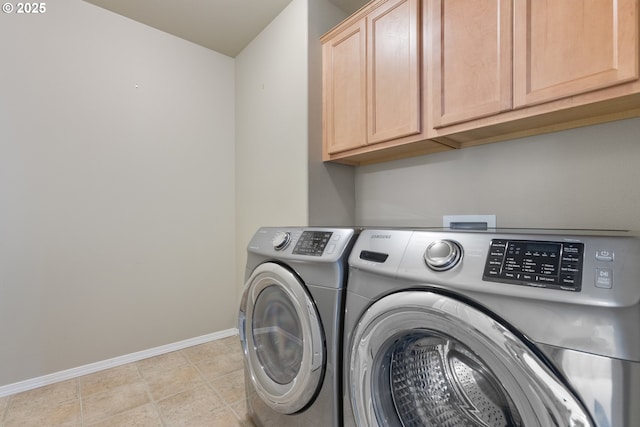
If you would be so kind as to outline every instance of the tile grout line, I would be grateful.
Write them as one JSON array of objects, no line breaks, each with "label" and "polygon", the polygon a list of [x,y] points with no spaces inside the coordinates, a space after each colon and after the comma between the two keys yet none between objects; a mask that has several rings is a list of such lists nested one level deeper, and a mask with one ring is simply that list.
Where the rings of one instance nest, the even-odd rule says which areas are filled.
[{"label": "tile grout line", "polygon": [[[230,410],[239,423],[244,422],[233,408],[231,404],[227,402],[227,401],[221,393],[211,382],[207,377],[201,370],[195,362],[193,362],[189,356],[185,354],[185,356],[191,365],[195,368],[199,375],[202,379],[207,387],[221,400],[222,406],[214,412],[219,412],[223,410]],[[230,352],[235,352],[238,350],[229,346],[225,341],[223,344]],[[231,374],[236,371],[234,371],[217,376],[216,378],[220,378]],[[233,403],[239,403],[241,399]]]},{"label": "tile grout line", "polygon": [[83,403],[82,392],[79,378],[76,378],[77,395],[79,400],[80,408],[80,427],[84,427],[84,422]]},{"label": "tile grout line", "polygon": [[[207,379],[197,366],[195,366],[196,369],[202,377],[211,390],[218,395],[221,399],[223,403],[223,409],[227,409],[231,411],[234,415],[238,421],[242,423],[244,421],[238,414],[234,409],[232,405],[237,404],[243,400],[241,399],[232,403],[227,402],[227,401],[213,384],[211,384],[211,380]],[[238,350],[237,348],[233,348],[225,343],[224,344],[230,352],[237,352]],[[221,378],[232,374],[237,371],[232,371],[219,376],[216,378]]]},{"label": "tile grout line", "polygon": [[1,415],[0,413],[0,427],[3,427],[4,425],[4,421],[6,414],[8,411],[9,405],[11,400],[11,396],[7,396],[6,401],[6,405],[2,413]]},{"label": "tile grout line", "polygon": [[[243,418],[233,407],[233,405],[237,405],[244,400],[246,405],[248,405],[246,394],[245,390],[244,397],[240,399],[232,404],[227,405],[235,415],[239,422],[244,424],[248,414],[245,413]],[[239,340],[239,336],[235,335],[238,342],[235,342],[233,347],[225,342],[223,343],[233,352],[239,352],[243,358],[241,370],[243,371],[243,376],[244,377],[244,355]],[[246,386],[244,378],[243,378],[243,390]],[[231,375],[233,372],[226,374],[227,375]]]},{"label": "tile grout line", "polygon": [[222,395],[218,391],[210,382],[204,374],[200,369],[195,362],[193,362],[189,356],[185,354],[185,356],[189,362],[193,367],[203,381],[206,387],[217,396],[222,403],[222,406],[214,411],[214,413],[225,409],[226,405],[226,401]]},{"label": "tile grout line", "polygon": [[226,407],[226,402],[222,395],[221,395],[215,387],[213,387],[209,380],[208,380],[204,374],[197,365],[198,364],[193,363],[193,367],[194,367],[205,384],[220,400],[222,404],[221,408],[216,409],[215,413]]},{"label": "tile grout line", "polygon": [[158,415],[160,422],[163,427],[169,427],[163,416],[161,411],[158,405],[158,402],[154,399],[150,389],[149,384],[146,379],[141,370],[137,362],[133,362],[137,371],[145,386],[145,389],[150,402],[154,407]]}]

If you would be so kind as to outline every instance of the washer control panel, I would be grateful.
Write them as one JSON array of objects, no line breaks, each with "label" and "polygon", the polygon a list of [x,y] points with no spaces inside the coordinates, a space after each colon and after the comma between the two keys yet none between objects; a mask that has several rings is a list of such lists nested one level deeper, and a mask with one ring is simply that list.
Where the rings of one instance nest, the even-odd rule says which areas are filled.
[{"label": "washer control panel", "polygon": [[333,233],[329,231],[310,231],[303,231],[293,250],[293,254],[298,255],[321,256],[329,243]]},{"label": "washer control panel", "polygon": [[517,240],[492,239],[484,269],[483,280],[530,286],[556,289],[577,292],[581,290],[584,247],[584,243]]}]

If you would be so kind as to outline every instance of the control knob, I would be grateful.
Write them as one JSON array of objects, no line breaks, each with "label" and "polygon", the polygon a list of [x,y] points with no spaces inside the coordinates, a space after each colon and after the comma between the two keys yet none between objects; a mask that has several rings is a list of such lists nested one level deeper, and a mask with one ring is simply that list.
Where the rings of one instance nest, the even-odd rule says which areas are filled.
[{"label": "control knob", "polygon": [[275,250],[278,251],[285,249],[289,244],[291,240],[291,237],[290,232],[282,231],[278,231],[275,235],[272,240],[272,243]]},{"label": "control knob", "polygon": [[457,265],[462,258],[463,255],[461,246],[457,242],[450,240],[436,240],[428,245],[424,254],[424,259],[428,267],[436,271],[445,271],[450,269]]}]

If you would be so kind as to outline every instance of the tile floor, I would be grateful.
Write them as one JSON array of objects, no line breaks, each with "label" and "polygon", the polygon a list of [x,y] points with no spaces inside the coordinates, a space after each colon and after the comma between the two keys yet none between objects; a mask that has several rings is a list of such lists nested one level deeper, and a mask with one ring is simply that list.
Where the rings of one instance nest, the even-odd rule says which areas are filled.
[{"label": "tile floor", "polygon": [[201,426],[246,427],[253,425],[246,417],[242,355],[238,339],[234,336],[154,357],[6,397],[0,397],[0,427],[56,427],[60,426],[105,427],[124,426],[147,427]]}]

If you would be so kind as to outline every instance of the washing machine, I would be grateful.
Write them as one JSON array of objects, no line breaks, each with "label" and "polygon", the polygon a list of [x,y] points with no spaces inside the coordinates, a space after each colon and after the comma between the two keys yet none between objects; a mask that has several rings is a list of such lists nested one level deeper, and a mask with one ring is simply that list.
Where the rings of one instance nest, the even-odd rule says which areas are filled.
[{"label": "washing machine", "polygon": [[264,227],[256,231],[247,248],[246,280],[239,311],[239,333],[244,356],[246,393],[249,416],[255,424],[262,427],[305,426],[342,426],[342,329],[344,310],[344,298],[348,256],[357,234],[354,228],[284,228]]},{"label": "washing machine", "polygon": [[368,229],[361,234],[351,253],[345,316],[345,426],[465,426],[518,427],[583,426],[616,427],[640,426],[640,241],[637,235],[625,232],[516,230],[402,230]]}]

